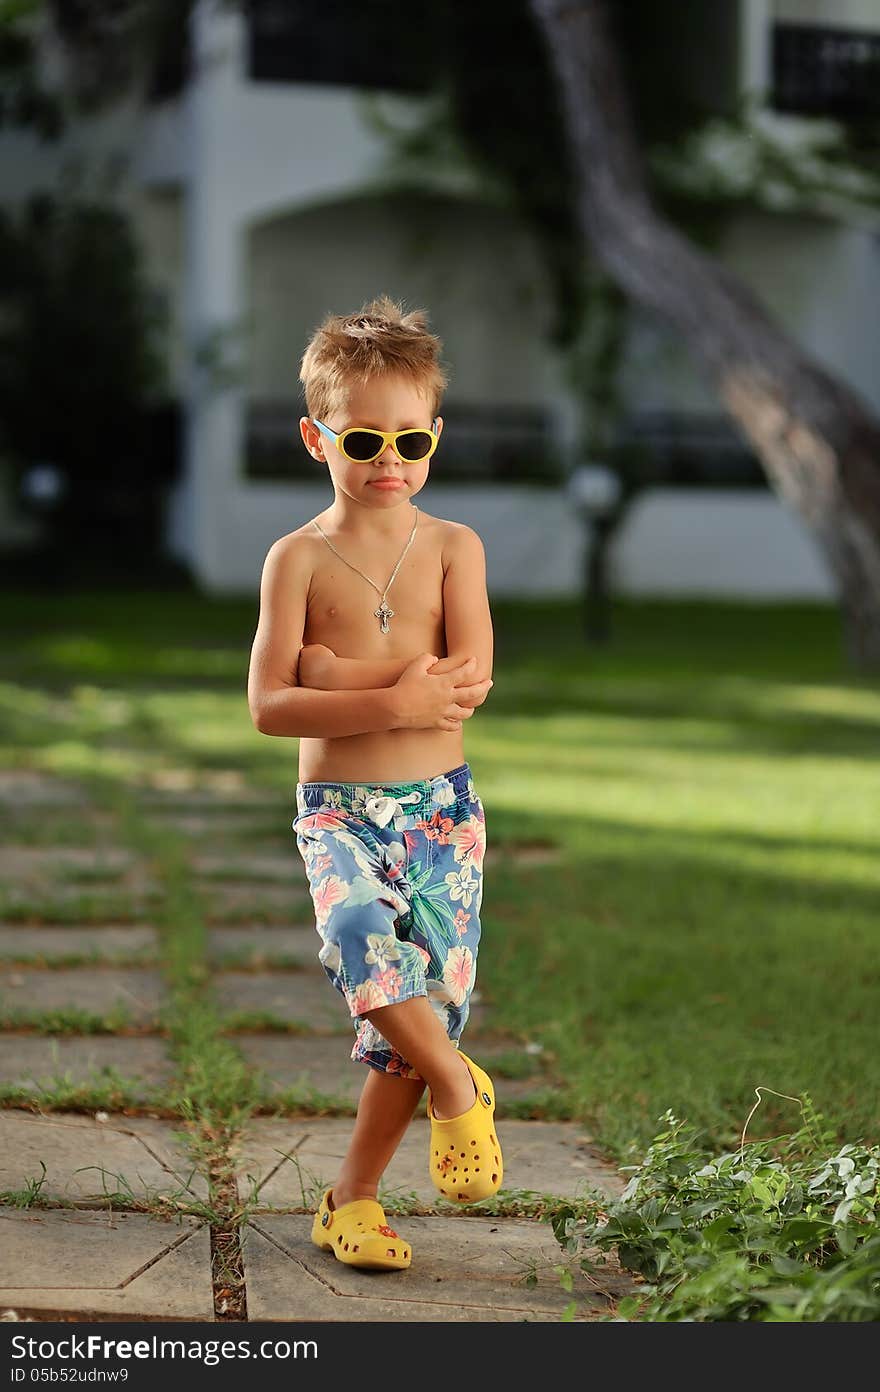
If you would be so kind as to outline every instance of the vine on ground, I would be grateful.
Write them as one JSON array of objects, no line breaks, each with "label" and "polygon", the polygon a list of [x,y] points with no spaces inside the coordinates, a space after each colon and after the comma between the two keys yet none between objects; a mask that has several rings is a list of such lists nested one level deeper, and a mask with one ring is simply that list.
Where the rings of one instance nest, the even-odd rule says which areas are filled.
[{"label": "vine on ground", "polygon": [[712,1157],[699,1140],[698,1129],[667,1111],[642,1163],[634,1167],[624,1193],[612,1202],[597,1199],[585,1217],[568,1205],[549,1215],[556,1236],[566,1256],[565,1284],[575,1269],[597,1275],[615,1250],[620,1264],[645,1282],[617,1307],[616,1318],[649,1321],[873,1321],[880,1318],[880,1146],[859,1142],[835,1149],[834,1137],[806,1094],[800,1100],[802,1127],[788,1136],[745,1142],[735,1151]]}]

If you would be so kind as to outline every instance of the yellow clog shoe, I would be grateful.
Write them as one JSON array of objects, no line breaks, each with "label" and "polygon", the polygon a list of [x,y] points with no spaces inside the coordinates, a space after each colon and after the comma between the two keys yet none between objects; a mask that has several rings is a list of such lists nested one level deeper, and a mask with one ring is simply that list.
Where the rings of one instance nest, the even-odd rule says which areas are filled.
[{"label": "yellow clog shoe", "polygon": [[476,1090],[476,1097],[471,1107],[459,1116],[441,1120],[434,1116],[432,1093],[428,1091],[427,1112],[431,1125],[430,1162],[429,1166],[432,1181],[443,1196],[455,1202],[472,1203],[488,1198],[498,1190],[503,1178],[502,1152],[495,1130],[494,1116],[495,1100],[494,1087],[489,1075],[459,1050],[471,1074]]},{"label": "yellow clog shoe", "polygon": [[311,1241],[322,1250],[332,1250],[337,1259],[346,1264],[367,1269],[398,1270],[409,1268],[411,1261],[411,1248],[388,1223],[384,1210],[377,1200],[359,1199],[334,1208],[331,1201],[332,1189],[326,1189],[313,1222]]}]

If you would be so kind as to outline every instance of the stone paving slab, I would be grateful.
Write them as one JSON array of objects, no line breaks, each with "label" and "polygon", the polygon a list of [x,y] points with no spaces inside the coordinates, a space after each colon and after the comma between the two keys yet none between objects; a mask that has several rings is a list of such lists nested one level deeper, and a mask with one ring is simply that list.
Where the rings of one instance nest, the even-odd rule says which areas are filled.
[{"label": "stone paving slab", "polygon": [[[241,1196],[249,1195],[256,1182],[260,1207],[291,1208],[311,1205],[316,1193],[332,1182],[351,1136],[353,1118],[280,1119],[253,1117],[235,1147],[235,1167]],[[504,1158],[504,1188],[575,1197],[594,1185],[611,1194],[623,1191],[623,1177],[601,1160],[577,1123],[508,1120],[498,1123]],[[382,1194],[416,1195],[420,1203],[432,1206],[443,1201],[427,1174],[430,1128],[421,1103],[384,1177]]]},{"label": "stone paving slab", "polygon": [[54,1009],[76,1008],[102,1015],[120,1007],[135,1024],[150,1024],[156,1021],[162,990],[162,980],[159,972],[148,969],[96,968],[92,966],[49,970],[25,966],[0,967],[0,1014],[15,1012],[30,1015]]},{"label": "stone paving slab", "polygon": [[306,886],[305,868],[291,831],[291,852],[280,855],[268,855],[256,851],[252,853],[240,848],[230,849],[223,853],[201,853],[194,856],[192,862],[195,871],[207,878],[214,876],[231,877],[235,874],[263,883],[270,881]]},{"label": "stone paving slab", "polygon": [[214,992],[221,1014],[227,1016],[242,1011],[268,1012],[275,1018],[289,1025],[293,1024],[318,1034],[354,1034],[353,1027],[343,998],[331,985],[319,964],[316,970],[282,974],[228,971],[217,971],[213,978]]},{"label": "stone paving slab", "polygon": [[298,922],[301,926],[312,908],[307,885],[284,884],[266,885],[256,881],[246,883],[218,881],[212,884],[203,880],[198,883],[198,890],[205,903],[208,920],[217,923],[234,922],[250,918],[265,918],[272,922],[283,924]]},{"label": "stone paving slab", "polygon": [[105,960],[121,959],[129,960],[141,957],[155,958],[160,951],[157,932],[153,927],[104,925],[91,927],[37,926],[23,925],[0,925],[0,960],[43,960],[74,955],[99,954]]},{"label": "stone paving slab", "polygon": [[[218,970],[213,977],[214,990],[220,1011],[225,1016],[242,1011],[268,1012],[282,1023],[297,1025],[310,1032],[321,1035],[354,1033],[352,1022],[341,994],[334,989],[320,964],[316,962],[301,971],[277,974]],[[468,1023],[469,1038],[485,1034],[488,1009],[476,996],[474,991]]]},{"label": "stone paving slab", "polygon": [[109,922],[121,919],[151,917],[161,899],[162,890],[158,882],[144,880],[136,884],[119,881],[112,884],[98,883],[47,882],[35,889],[6,883],[0,887],[0,918],[17,918],[23,911],[28,921],[51,924],[70,915],[70,906],[74,905],[79,922]]},{"label": "stone paving slab", "polygon": [[254,963],[265,962],[270,965],[273,959],[294,958],[305,966],[316,966],[323,977],[327,978],[316,958],[322,941],[313,924],[295,927],[254,924],[245,926],[215,927],[209,930],[208,952],[210,960],[217,962],[229,955],[245,956]]},{"label": "stone paving slab", "polygon": [[134,864],[134,856],[132,852],[113,845],[95,847],[45,846],[19,846],[0,847],[0,878],[7,880],[12,878],[27,880],[49,876],[55,879],[71,870],[80,870],[113,876],[121,875]]},{"label": "stone paving slab", "polygon": [[16,842],[23,846],[64,847],[94,849],[95,844],[110,845],[118,827],[118,816],[113,810],[95,805],[82,806],[73,817],[65,804],[24,805],[9,808],[0,795],[0,805],[4,810],[9,830],[8,843]]},{"label": "stone paving slab", "polygon": [[171,1078],[173,1070],[162,1040],[150,1037],[84,1036],[53,1036],[0,1034],[0,1081],[37,1093],[41,1086],[50,1089],[54,1078],[62,1078],[73,1085],[101,1083],[104,1070],[110,1067],[134,1084],[133,1090],[136,1097],[148,1096],[153,1088],[166,1084]]},{"label": "stone paving slab", "polygon": [[148,786],[138,789],[137,800],[141,807],[154,809],[169,808],[202,811],[224,810],[254,807],[263,810],[283,803],[284,799],[278,792],[258,788],[246,782],[244,774],[239,770],[212,770],[166,769],[147,774]]},{"label": "stone paving slab", "polygon": [[[356,1104],[365,1079],[365,1065],[353,1062],[344,1050],[328,1046],[326,1040],[265,1034],[235,1035],[235,1043],[250,1065],[265,1071],[269,1093],[298,1086],[312,1088]],[[505,1078],[493,1072],[500,1116],[504,1113],[505,1103],[524,1097],[547,1085],[542,1072],[536,1071],[531,1077],[513,1079]],[[500,1055],[514,1052],[508,1043],[481,1044],[480,1062],[491,1069],[492,1061]]]},{"label": "stone paving slab", "polygon": [[236,842],[235,849],[240,856],[246,853],[236,838],[242,836],[247,837],[264,828],[269,835],[283,835],[290,827],[291,817],[273,819],[267,815],[264,809],[241,810],[237,812],[205,805],[198,810],[180,811],[172,807],[151,807],[144,813],[151,821],[195,840],[211,837],[221,841],[227,838]]},{"label": "stone paving slab", "polygon": [[87,805],[87,798],[84,788],[74,782],[64,780],[57,776],[27,769],[0,770],[0,801],[14,810],[16,807],[48,805],[56,806]]},{"label": "stone paving slab", "polygon": [[[549,1225],[508,1219],[427,1216],[395,1219],[393,1227],[412,1243],[413,1265],[403,1272],[376,1272],[349,1268],[310,1243],[311,1218],[291,1215],[255,1219],[243,1236],[250,1320],[491,1322],[559,1320],[572,1299],[578,1303],[577,1319],[596,1318],[610,1309],[610,1300],[580,1276],[571,1294],[563,1289],[552,1269],[562,1256]],[[603,1274],[603,1288],[616,1299],[629,1291],[632,1285],[619,1271]],[[531,1268],[537,1273],[537,1285],[528,1288],[523,1278]]]},{"label": "stone paving slab", "polygon": [[207,1196],[206,1181],[196,1173],[174,1131],[177,1124],[150,1118],[111,1117],[105,1122],[77,1113],[35,1114],[19,1109],[0,1110],[0,1191],[25,1189],[27,1181],[42,1178],[41,1160],[47,1171],[40,1195],[80,1203],[101,1199],[107,1192],[129,1192],[134,1199],[145,1201],[157,1194],[171,1195],[182,1191],[181,1198],[187,1202]]},{"label": "stone paving slab", "polygon": [[0,1247],[3,1251],[0,1306],[46,1319],[56,1312],[117,1315],[120,1319],[147,1318],[158,1320],[214,1321],[209,1228],[197,1218],[179,1215],[171,1220],[140,1214],[95,1212],[19,1211],[0,1209]]}]

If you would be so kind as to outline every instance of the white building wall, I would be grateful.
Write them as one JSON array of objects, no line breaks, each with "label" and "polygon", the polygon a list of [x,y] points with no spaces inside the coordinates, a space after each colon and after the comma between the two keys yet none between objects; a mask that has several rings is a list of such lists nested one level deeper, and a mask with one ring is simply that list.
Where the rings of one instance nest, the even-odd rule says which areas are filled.
[{"label": "white building wall", "polygon": [[657,488],[636,500],[621,533],[612,558],[612,579],[619,593],[787,599],[791,598],[830,599],[835,593],[818,551],[801,523],[772,495],[749,489],[700,490]]},{"label": "white building wall", "polygon": [[[449,206],[439,251],[406,263],[406,237],[379,203],[358,205],[373,218],[352,245],[364,247],[365,274],[345,235],[355,200],[369,190],[384,158],[384,143],[363,125],[358,93],[309,85],[249,84],[244,77],[241,18],[202,2],[198,22],[199,75],[180,102],[167,103],[140,119],[124,108],[79,126],[59,147],[43,146],[30,135],[0,133],[1,197],[6,202],[57,182],[72,157],[109,176],[129,154],[133,181],[119,185],[137,220],[151,278],[172,304],[172,376],[194,399],[188,474],[169,508],[169,544],[174,554],[189,557],[206,588],[253,592],[267,546],[327,505],[331,495],[323,486],[255,484],[242,479],[241,391],[287,395],[307,334],[322,314],[384,289],[425,305],[448,345],[456,396],[510,401],[560,399],[557,370],[542,338],[547,306],[526,240],[500,211]],[[813,595],[830,593],[821,564],[799,526],[771,495],[657,489],[639,500],[622,531],[613,562],[623,592]],[[880,379],[876,373],[878,242],[865,231],[753,215],[730,225],[721,258],[749,282],[790,332],[831,369],[880,406]],[[560,493],[530,488],[446,488],[437,481],[420,496],[426,510],[473,524],[484,538],[495,593],[567,593],[581,585],[581,525]],[[715,405],[685,353],[656,325],[638,317],[627,378],[633,405],[713,409]],[[767,23],[774,19],[877,25],[876,1],[742,0],[743,87],[760,88],[766,76]],[[217,392],[192,362],[189,350],[209,333],[245,318],[256,324],[243,387]],[[391,283],[376,286],[377,266]]]},{"label": "white building wall", "polygon": [[[749,287],[786,333],[830,372],[848,382],[874,410],[880,411],[880,373],[876,370],[880,348],[880,235],[863,228],[847,227],[804,216],[772,215],[755,211],[729,220],[717,253],[722,262]],[[624,394],[631,409],[718,411],[718,404],[684,345],[661,321],[634,310],[623,378]]]},{"label": "white building wall", "polygon": [[549,301],[545,275],[531,240],[505,212],[465,200],[414,195],[403,200],[367,197],[312,206],[252,227],[248,241],[248,311],[251,339],[247,387],[253,397],[284,399],[297,393],[299,364],[306,343],[318,322],[330,312],[346,312],[382,291],[429,310],[432,329],[440,335],[450,372],[449,399],[460,403],[539,404],[554,400],[561,392],[558,366],[548,345]]},{"label": "white building wall", "polygon": [[[748,490],[656,489],[636,501],[614,548],[611,573],[615,590],[621,594],[777,598],[832,598],[832,589],[816,551],[801,526],[775,498]],[[474,526],[485,545],[489,591],[494,595],[570,596],[580,592],[583,581],[585,536],[578,515],[560,491],[541,488],[480,486],[457,488],[430,481],[418,496],[418,505],[430,514]],[[258,583],[262,561],[273,541],[309,521],[332,502],[332,487],[318,483],[255,484],[236,493],[235,507],[223,514],[219,546],[224,561],[216,591],[226,593],[253,593]]]},{"label": "white building wall", "polygon": [[875,30],[880,26],[880,9],[876,0],[770,0],[769,9],[772,20],[794,24],[826,26],[830,27]]}]

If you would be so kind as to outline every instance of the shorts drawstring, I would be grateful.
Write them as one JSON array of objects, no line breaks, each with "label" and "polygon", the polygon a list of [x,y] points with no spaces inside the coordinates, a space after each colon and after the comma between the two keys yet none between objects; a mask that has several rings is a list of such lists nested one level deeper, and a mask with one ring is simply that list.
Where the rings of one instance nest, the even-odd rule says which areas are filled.
[{"label": "shorts drawstring", "polygon": [[380,827],[386,826],[393,819],[394,830],[402,830],[406,823],[406,814],[403,805],[421,801],[421,793],[417,790],[396,799],[390,795],[369,797],[366,801],[364,808],[366,815]]}]

